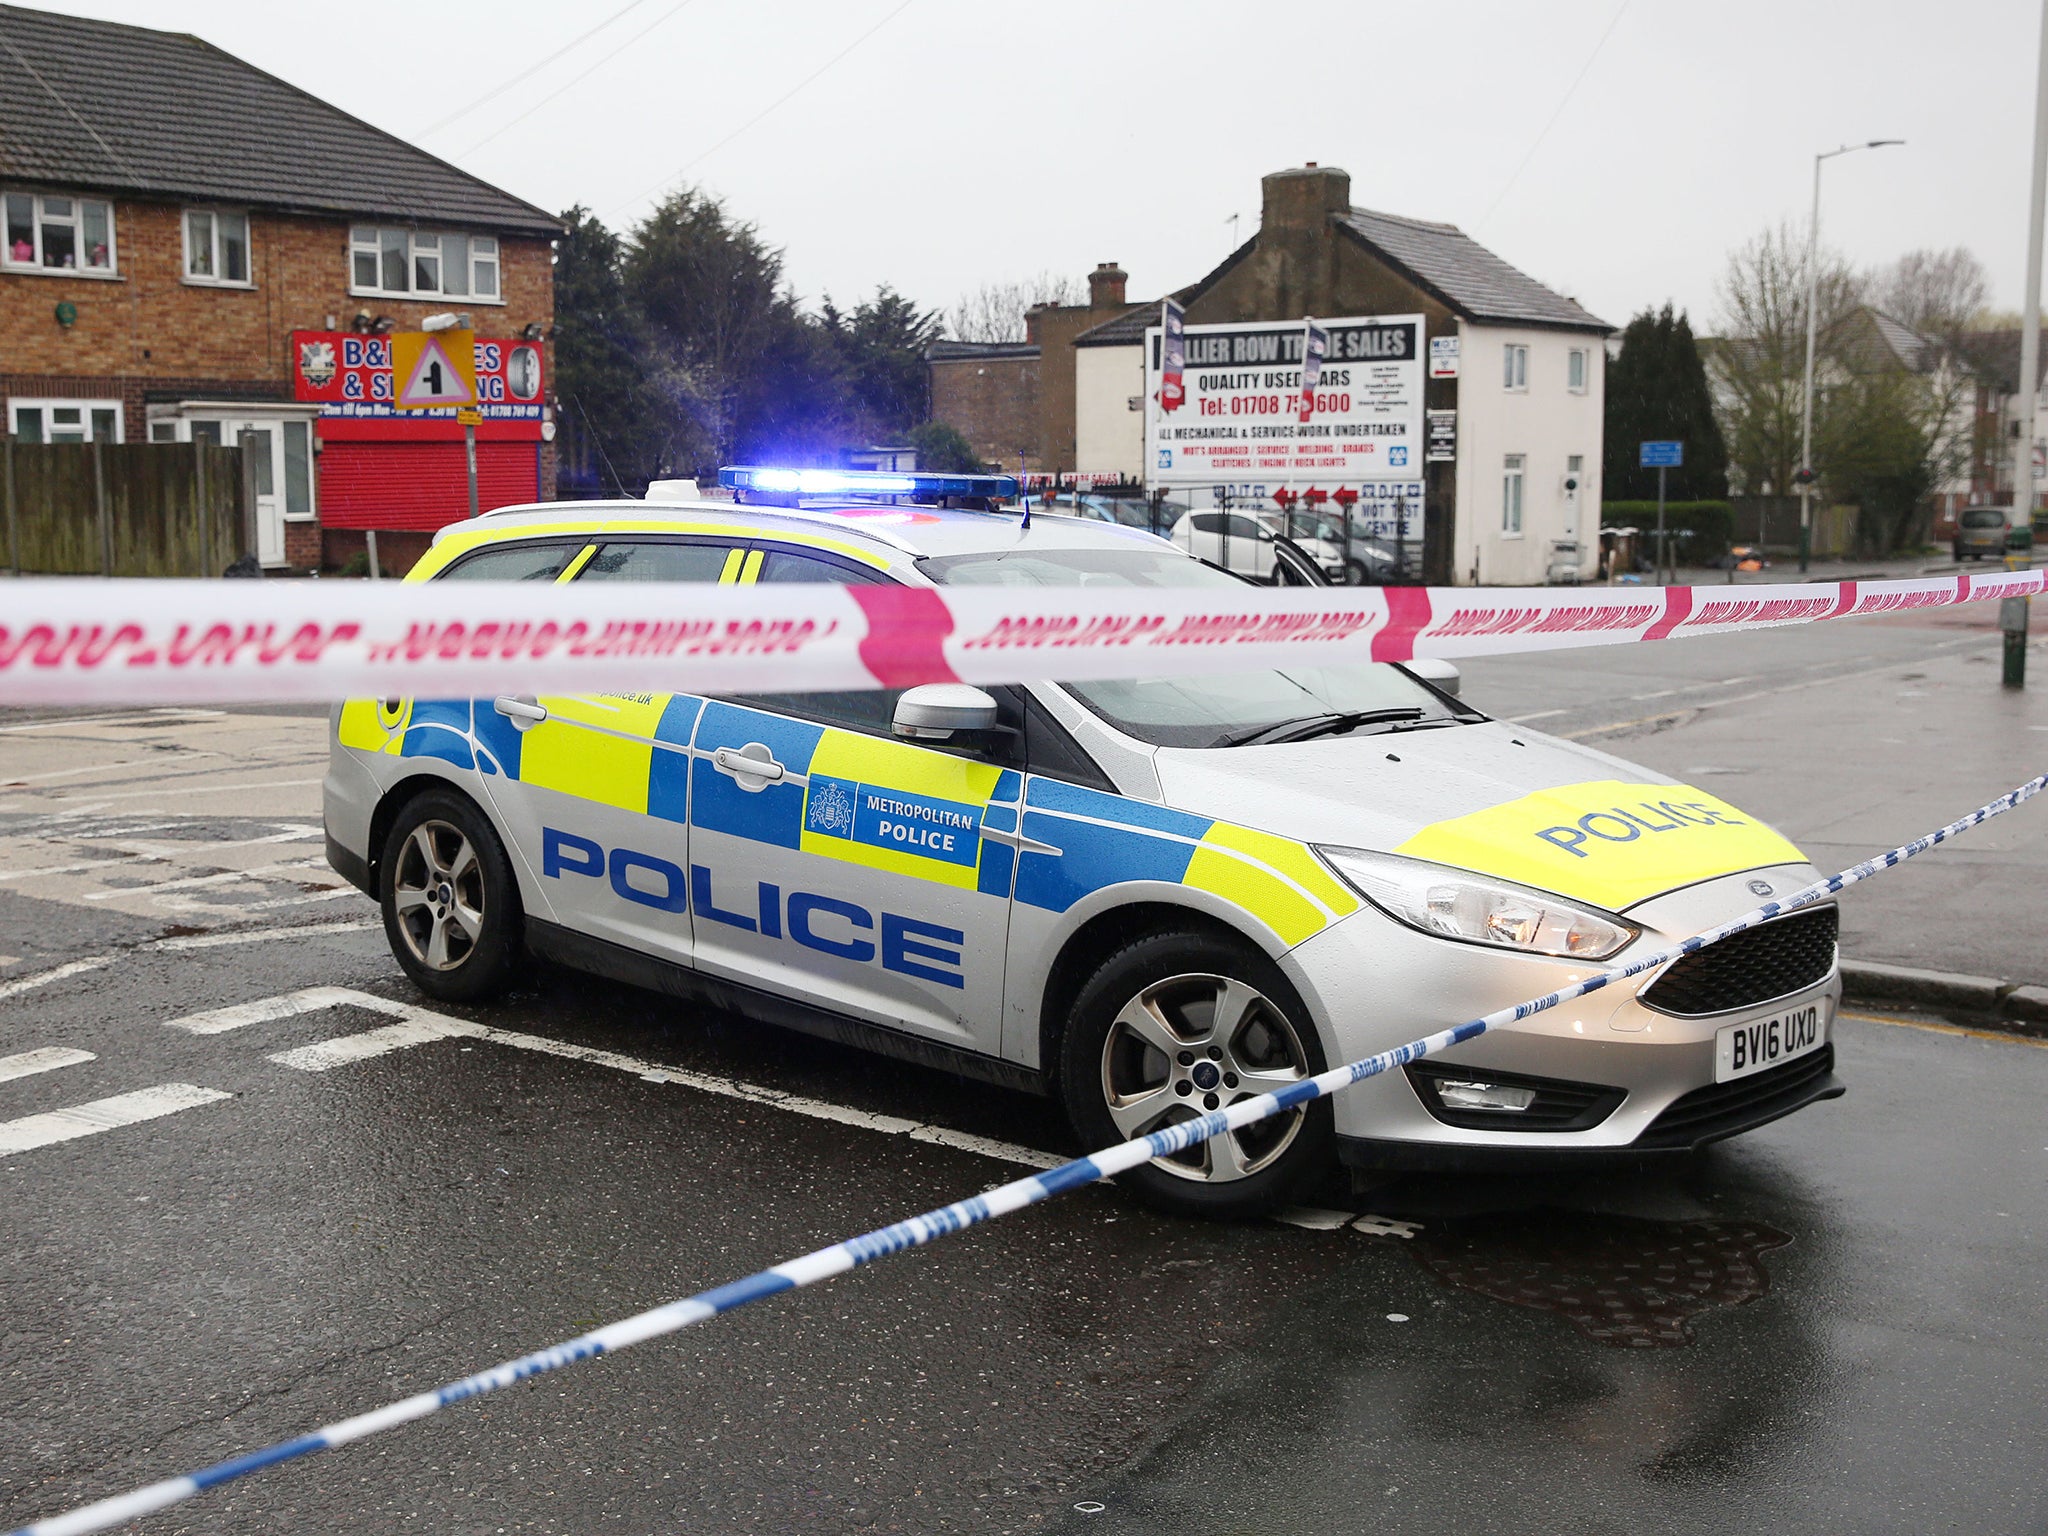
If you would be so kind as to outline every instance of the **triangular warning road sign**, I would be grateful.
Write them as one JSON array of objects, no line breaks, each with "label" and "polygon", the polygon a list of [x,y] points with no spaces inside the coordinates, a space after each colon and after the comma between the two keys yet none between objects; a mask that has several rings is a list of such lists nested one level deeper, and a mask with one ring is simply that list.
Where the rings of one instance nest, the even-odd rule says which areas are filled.
[{"label": "triangular warning road sign", "polygon": [[465,406],[474,404],[474,393],[466,373],[458,368],[437,337],[430,335],[425,338],[418,357],[399,391],[398,403],[405,407],[446,406]]}]

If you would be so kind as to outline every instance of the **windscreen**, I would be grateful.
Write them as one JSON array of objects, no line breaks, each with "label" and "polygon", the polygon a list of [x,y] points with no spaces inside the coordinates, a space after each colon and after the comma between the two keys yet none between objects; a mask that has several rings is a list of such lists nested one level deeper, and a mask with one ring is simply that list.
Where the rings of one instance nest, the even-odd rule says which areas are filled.
[{"label": "windscreen", "polygon": [[[1156,746],[1216,748],[1285,722],[1384,710],[1414,709],[1424,718],[1450,721],[1462,718],[1436,695],[1391,665],[1365,663],[1351,666],[1252,670],[1195,677],[1064,683],[1065,690],[1119,731]],[[1210,587],[1243,585],[1241,580],[1170,549],[1071,550],[1031,548],[923,559],[918,567],[940,586],[1001,585],[1005,586]]]}]

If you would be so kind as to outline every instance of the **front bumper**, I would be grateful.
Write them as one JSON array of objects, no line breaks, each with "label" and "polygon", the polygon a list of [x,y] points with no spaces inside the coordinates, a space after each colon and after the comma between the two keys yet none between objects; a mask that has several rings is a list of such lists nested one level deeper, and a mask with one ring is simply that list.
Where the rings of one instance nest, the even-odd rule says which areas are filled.
[{"label": "front bumper", "polygon": [[[1386,1072],[1338,1094],[1334,1106],[1341,1153],[1349,1162],[1387,1167],[1448,1167],[1683,1150],[1748,1129],[1845,1090],[1833,1074],[1832,1046],[1752,1077],[1715,1084],[1716,1032],[1730,1024],[1763,1018],[1809,1002],[1821,1008],[1831,1041],[1840,993],[1839,971],[1832,968],[1822,980],[1781,997],[1709,1016],[1679,1017],[1648,1007],[1637,996],[1660,973],[1652,972],[1490,1032],[1429,1060],[1476,1070],[1619,1089],[1620,1102],[1594,1124],[1580,1130],[1492,1130],[1449,1124],[1433,1115],[1406,1072]],[[1338,1060],[1353,1060],[1548,992],[1588,974],[1586,965],[1479,948],[1416,934],[1368,909],[1313,938],[1286,957]],[[1781,895],[1817,877],[1808,866],[1785,866],[1701,883],[1642,904],[1627,914],[1645,929],[1635,949],[1654,950],[1755,907],[1748,881],[1764,877]]]}]

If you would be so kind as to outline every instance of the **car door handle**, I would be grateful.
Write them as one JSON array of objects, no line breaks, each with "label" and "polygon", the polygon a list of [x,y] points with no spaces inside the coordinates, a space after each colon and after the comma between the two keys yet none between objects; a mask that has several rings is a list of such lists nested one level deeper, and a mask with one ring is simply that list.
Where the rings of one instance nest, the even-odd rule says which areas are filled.
[{"label": "car door handle", "polygon": [[495,700],[494,710],[512,722],[516,730],[524,731],[548,718],[548,711],[531,697],[501,696]]},{"label": "car door handle", "polygon": [[759,743],[750,743],[743,749],[720,747],[711,753],[714,768],[726,773],[771,782],[781,781],[787,773],[784,765],[774,759],[769,749]]}]

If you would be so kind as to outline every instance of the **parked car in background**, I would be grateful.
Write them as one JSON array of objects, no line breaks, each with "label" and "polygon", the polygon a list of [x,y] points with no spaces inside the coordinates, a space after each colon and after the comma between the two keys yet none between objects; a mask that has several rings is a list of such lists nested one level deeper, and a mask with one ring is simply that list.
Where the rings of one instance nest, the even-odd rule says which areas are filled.
[{"label": "parked car in background", "polygon": [[1951,545],[1955,561],[1981,558],[1987,555],[2002,556],[2007,546],[2008,534],[2013,525],[2011,508],[1995,506],[1966,507],[1958,516],[1957,531]]},{"label": "parked car in background", "polygon": [[1276,543],[1287,539],[1310,557],[1334,585],[1384,584],[1396,578],[1399,564],[1394,550],[1384,542],[1356,534],[1347,542],[1341,523],[1333,517],[1260,511],[1247,513],[1204,509],[1189,511],[1173,524],[1170,541],[1210,564],[1268,583],[1276,580]]}]

